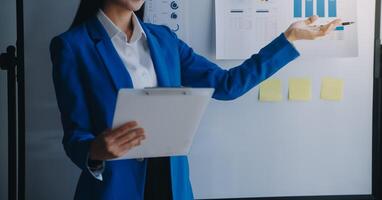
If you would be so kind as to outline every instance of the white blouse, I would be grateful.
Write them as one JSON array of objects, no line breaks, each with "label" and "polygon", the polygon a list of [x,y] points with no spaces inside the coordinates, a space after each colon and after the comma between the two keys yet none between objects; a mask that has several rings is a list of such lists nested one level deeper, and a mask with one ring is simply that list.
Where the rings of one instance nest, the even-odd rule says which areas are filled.
[{"label": "white blouse", "polygon": [[133,12],[132,21],[134,29],[130,41],[128,41],[127,35],[108,18],[102,10],[99,10],[97,17],[103,26],[106,30],[118,54],[130,75],[135,89],[142,89],[146,87],[157,87],[157,79],[154,66],[151,57],[146,35],[137,18]]}]

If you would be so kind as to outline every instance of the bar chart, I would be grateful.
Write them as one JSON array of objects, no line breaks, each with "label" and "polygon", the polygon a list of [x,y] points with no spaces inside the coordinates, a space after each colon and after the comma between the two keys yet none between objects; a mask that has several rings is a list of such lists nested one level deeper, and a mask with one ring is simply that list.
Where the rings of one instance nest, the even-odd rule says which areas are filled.
[{"label": "bar chart", "polygon": [[294,0],[294,18],[311,17],[309,16],[317,15],[320,17],[337,17],[337,0]]}]

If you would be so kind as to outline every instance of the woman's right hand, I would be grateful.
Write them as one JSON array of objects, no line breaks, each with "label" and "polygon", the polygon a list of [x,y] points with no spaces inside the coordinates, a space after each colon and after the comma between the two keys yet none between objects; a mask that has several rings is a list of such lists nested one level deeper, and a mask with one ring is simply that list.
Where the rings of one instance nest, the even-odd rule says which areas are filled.
[{"label": "woman's right hand", "polygon": [[293,42],[297,40],[314,40],[318,38],[323,37],[327,35],[333,31],[336,27],[341,25],[342,21],[340,19],[336,19],[327,24],[320,26],[314,25],[314,23],[320,18],[317,16],[312,16],[305,20],[295,22],[295,23],[291,24],[289,28],[284,33],[287,39],[291,42]]},{"label": "woman's right hand", "polygon": [[131,121],[113,130],[108,130],[101,134],[99,134],[91,144],[90,149],[90,160],[96,160],[100,161],[117,158],[122,156],[126,154],[131,149],[141,144],[141,141],[145,139],[145,132],[143,128],[139,127],[136,121]]}]

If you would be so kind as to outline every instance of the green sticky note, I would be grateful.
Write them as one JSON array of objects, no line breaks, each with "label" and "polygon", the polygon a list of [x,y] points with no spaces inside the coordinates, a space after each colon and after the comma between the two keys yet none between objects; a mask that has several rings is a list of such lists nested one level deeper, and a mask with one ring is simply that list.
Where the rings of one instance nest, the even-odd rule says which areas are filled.
[{"label": "green sticky note", "polygon": [[341,101],[343,97],[344,81],[340,79],[330,78],[323,78],[322,80],[321,95],[321,99],[326,100],[337,101]]},{"label": "green sticky note", "polygon": [[303,78],[293,78],[289,80],[289,100],[296,101],[307,101],[311,100],[312,96],[312,91],[311,80]]},{"label": "green sticky note", "polygon": [[274,102],[281,101],[282,99],[282,91],[281,80],[277,79],[269,79],[260,84],[259,99],[260,101],[269,102]]}]

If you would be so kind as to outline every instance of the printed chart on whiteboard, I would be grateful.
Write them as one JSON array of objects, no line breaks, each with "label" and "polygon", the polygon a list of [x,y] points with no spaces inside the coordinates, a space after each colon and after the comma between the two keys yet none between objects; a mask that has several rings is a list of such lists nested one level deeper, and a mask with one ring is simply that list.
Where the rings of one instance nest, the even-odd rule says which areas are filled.
[{"label": "printed chart on whiteboard", "polygon": [[216,28],[216,59],[246,59],[257,52],[263,47],[286,30],[290,24],[296,21],[305,19],[313,15],[320,16],[315,25],[320,25],[325,24],[335,19],[340,18],[344,22],[352,22],[349,25],[337,27],[329,36],[312,41],[296,41],[295,46],[300,51],[302,56],[349,57],[358,57],[357,12],[357,0],[215,0]]},{"label": "printed chart on whiteboard", "polygon": [[145,12],[144,21],[148,23],[163,25],[165,25],[171,29],[172,31],[176,33],[179,38],[186,41],[188,40],[187,13],[187,0],[160,0],[162,1],[154,0],[145,0]]}]

